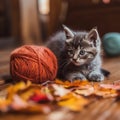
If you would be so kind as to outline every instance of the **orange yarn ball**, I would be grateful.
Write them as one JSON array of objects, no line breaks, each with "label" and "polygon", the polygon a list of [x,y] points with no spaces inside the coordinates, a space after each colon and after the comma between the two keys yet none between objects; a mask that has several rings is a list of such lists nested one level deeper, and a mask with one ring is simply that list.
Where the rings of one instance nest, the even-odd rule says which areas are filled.
[{"label": "orange yarn ball", "polygon": [[54,54],[48,48],[41,46],[30,45],[27,45],[23,46],[14,50],[11,54],[10,61],[10,72],[13,79],[14,80],[18,80],[18,81],[22,80],[26,81],[29,80],[33,82],[34,83],[39,83],[44,82],[48,80],[54,80],[56,76],[57,72],[57,60]]}]

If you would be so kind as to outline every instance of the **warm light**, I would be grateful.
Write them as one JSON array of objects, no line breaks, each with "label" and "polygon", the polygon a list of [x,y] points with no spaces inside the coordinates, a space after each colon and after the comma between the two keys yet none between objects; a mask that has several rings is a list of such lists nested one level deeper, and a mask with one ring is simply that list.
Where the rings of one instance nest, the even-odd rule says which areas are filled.
[{"label": "warm light", "polygon": [[106,4],[110,3],[110,0],[104,0],[102,1]]},{"label": "warm light", "polygon": [[39,0],[39,8],[40,14],[46,15],[47,13],[48,15],[50,11],[49,0]]}]

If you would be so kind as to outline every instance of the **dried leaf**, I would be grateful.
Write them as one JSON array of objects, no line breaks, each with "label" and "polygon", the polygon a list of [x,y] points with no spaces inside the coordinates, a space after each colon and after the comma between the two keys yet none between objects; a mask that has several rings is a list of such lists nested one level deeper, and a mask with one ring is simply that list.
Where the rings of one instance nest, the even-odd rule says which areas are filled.
[{"label": "dried leaf", "polygon": [[[25,83],[23,82],[18,83],[7,88],[6,93],[6,95],[2,97],[0,97],[0,111],[5,112],[11,111],[24,112],[38,112],[47,113],[51,111],[51,109],[50,104],[54,105],[56,103],[53,101],[56,101],[59,106],[65,107],[73,111],[79,111],[83,109],[84,107],[85,106],[89,104],[91,99],[93,99],[90,95],[99,96],[102,98],[111,97],[119,97],[120,95],[120,81],[116,81],[112,83],[106,84],[101,83],[97,83],[85,81],[76,80],[72,82],[68,81],[63,81],[57,80],[53,83],[47,84],[43,86],[38,84],[33,84],[30,82]],[[44,104],[42,103],[45,102]]]},{"label": "dried leaf", "polygon": [[57,84],[64,86],[65,88],[76,87],[80,86],[89,85],[91,83],[86,80],[80,81],[81,80],[76,80],[72,82],[68,81],[62,81],[57,79],[55,82]]},{"label": "dried leaf", "polygon": [[100,96],[104,98],[111,97],[116,97],[118,94],[116,90],[109,88],[103,88],[99,86],[99,87],[95,89],[94,94],[98,96]]},{"label": "dried leaf", "polygon": [[21,82],[14,85],[10,86],[7,88],[8,94],[8,98],[11,99],[12,99],[13,95],[17,92],[21,90],[25,89],[31,85],[31,82],[29,80],[27,83]]},{"label": "dried leaf", "polygon": [[47,105],[43,104],[45,105],[39,104],[30,104],[27,108],[23,108],[17,112],[28,113],[43,113],[47,114],[51,112],[51,107]]},{"label": "dried leaf", "polygon": [[28,89],[26,90],[27,89],[23,90],[22,90],[16,93],[22,98],[22,99],[26,101],[30,99],[29,98],[34,94],[35,89],[31,88]]},{"label": "dried leaf", "polygon": [[8,112],[9,108],[8,110],[8,107],[11,103],[11,101],[7,99],[0,99],[0,111],[3,112]]},{"label": "dried leaf", "polygon": [[10,105],[11,108],[15,110],[17,110],[28,107],[29,106],[27,102],[26,102],[17,95],[14,95],[13,98],[13,100],[11,104]]},{"label": "dried leaf", "polygon": [[88,96],[92,95],[93,93],[94,95],[94,87],[90,87],[86,89],[76,89],[74,92],[79,95]]},{"label": "dried leaf", "polygon": [[31,95],[30,100],[34,101],[35,102],[47,102],[51,101],[51,97],[49,97],[49,96],[45,94],[40,92],[41,91],[36,90],[32,96]]},{"label": "dried leaf", "polygon": [[89,103],[87,99],[83,98],[82,96],[78,96],[72,93],[70,93],[66,95],[60,98],[62,99],[58,102],[58,106],[59,104],[60,106],[68,108],[73,111],[79,111],[83,109],[83,107]]},{"label": "dried leaf", "polygon": [[52,85],[52,86],[54,90],[54,95],[60,96],[61,97],[65,95],[70,92],[70,91],[59,85],[55,84]]},{"label": "dried leaf", "polygon": [[120,84],[100,84],[100,87],[108,89],[120,90]]}]

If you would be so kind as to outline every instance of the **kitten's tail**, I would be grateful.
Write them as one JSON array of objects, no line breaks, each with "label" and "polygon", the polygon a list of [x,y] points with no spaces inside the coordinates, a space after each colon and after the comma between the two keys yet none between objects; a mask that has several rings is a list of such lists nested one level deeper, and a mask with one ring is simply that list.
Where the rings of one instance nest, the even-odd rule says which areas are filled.
[{"label": "kitten's tail", "polygon": [[111,73],[107,70],[101,68],[101,71],[105,77],[108,77],[110,74]]}]

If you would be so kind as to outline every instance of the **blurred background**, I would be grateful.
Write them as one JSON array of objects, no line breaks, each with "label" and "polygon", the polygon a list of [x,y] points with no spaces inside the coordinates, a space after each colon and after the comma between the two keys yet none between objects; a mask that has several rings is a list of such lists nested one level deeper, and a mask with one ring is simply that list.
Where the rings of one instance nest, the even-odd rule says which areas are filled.
[{"label": "blurred background", "polygon": [[97,26],[98,29],[101,37],[106,33],[111,32],[120,32],[120,0],[0,0],[0,49],[2,49],[17,46],[23,44],[40,44],[45,43],[49,36],[50,36],[56,32],[57,31],[61,29],[61,24],[65,24],[66,25],[72,29],[77,30],[89,30],[93,27]]}]

